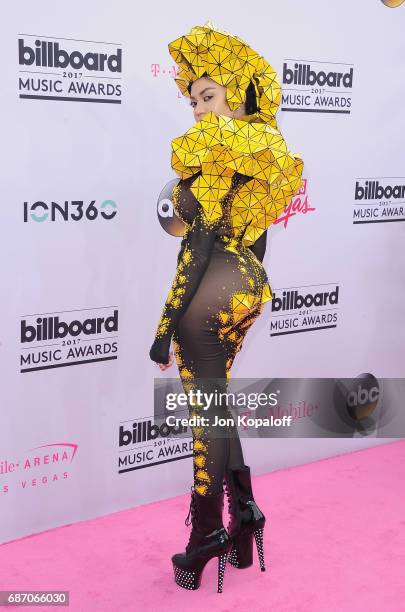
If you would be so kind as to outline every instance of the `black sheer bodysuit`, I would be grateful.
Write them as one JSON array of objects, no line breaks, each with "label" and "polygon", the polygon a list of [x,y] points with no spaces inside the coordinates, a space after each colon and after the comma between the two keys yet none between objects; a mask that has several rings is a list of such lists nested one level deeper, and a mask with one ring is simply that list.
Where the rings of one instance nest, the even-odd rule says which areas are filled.
[{"label": "black sheer bodysuit", "polygon": [[[233,200],[237,190],[251,178],[235,172],[230,190],[221,201],[222,217],[214,222],[207,222],[202,206],[189,189],[198,174],[179,181],[173,191],[173,204],[176,212],[186,225],[177,260],[176,274],[169,292],[159,323],[155,340],[150,352],[150,358],[159,363],[168,363],[169,347],[172,341],[181,380],[185,391],[195,387],[194,383],[198,380],[198,389],[204,387],[204,391],[226,391],[232,365],[236,355],[241,348],[247,332],[262,311],[264,302],[272,298],[267,276],[262,263],[266,248],[267,231],[263,232],[259,238],[252,246],[246,247],[240,237],[236,238],[232,226],[230,213]],[[236,427],[219,428],[207,427],[192,427],[193,438],[194,486],[199,495],[221,493],[225,468],[240,468],[244,466],[242,449]],[[219,404],[214,408],[210,408],[209,417],[232,417],[226,405]],[[189,415],[206,414],[199,405],[189,406]]]}]

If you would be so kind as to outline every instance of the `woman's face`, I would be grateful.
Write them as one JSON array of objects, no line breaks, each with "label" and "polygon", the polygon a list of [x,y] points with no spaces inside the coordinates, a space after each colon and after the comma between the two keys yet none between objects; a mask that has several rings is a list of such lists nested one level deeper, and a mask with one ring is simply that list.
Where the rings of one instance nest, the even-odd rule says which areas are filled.
[{"label": "woman's face", "polygon": [[211,111],[218,115],[225,115],[230,117],[237,118],[245,114],[245,104],[241,104],[234,112],[230,109],[226,99],[226,87],[218,84],[209,77],[201,77],[193,82],[191,87],[190,102],[193,110],[195,121],[201,120],[207,113]]}]

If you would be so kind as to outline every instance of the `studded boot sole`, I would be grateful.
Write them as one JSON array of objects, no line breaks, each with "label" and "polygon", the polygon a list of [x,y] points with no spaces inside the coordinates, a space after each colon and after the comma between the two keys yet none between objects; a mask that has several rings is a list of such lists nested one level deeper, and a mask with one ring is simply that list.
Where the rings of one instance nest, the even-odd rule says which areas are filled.
[{"label": "studded boot sole", "polygon": [[194,591],[200,587],[203,571],[208,562],[214,558],[218,558],[218,593],[222,593],[224,575],[228,554],[232,545],[230,537],[222,522],[223,498],[223,492],[217,495],[202,496],[192,491],[189,515],[186,520],[186,525],[190,525],[189,518],[191,514],[192,531],[185,552],[173,555],[172,560],[175,583],[181,587]]},{"label": "studded boot sole", "polygon": [[181,567],[173,560],[174,577],[177,585],[190,590],[195,590],[199,588],[201,584],[202,575],[206,565],[212,559],[216,557],[218,560],[218,568],[217,591],[218,593],[222,593],[224,576],[228,554],[232,543],[229,541],[227,547],[223,552],[216,555],[205,557],[201,557],[187,567]]}]

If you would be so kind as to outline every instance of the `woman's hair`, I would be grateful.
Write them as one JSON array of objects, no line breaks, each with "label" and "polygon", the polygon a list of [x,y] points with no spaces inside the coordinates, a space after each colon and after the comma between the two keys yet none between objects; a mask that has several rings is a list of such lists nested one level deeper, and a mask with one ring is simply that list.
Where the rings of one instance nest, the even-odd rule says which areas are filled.
[{"label": "woman's hair", "polygon": [[[256,95],[254,85],[251,80],[246,90],[245,110],[245,114],[248,115],[256,113],[258,109]],[[191,95],[191,90],[192,82],[190,82],[187,88],[189,94]],[[205,72],[202,76],[205,77],[209,77],[208,73]]]}]

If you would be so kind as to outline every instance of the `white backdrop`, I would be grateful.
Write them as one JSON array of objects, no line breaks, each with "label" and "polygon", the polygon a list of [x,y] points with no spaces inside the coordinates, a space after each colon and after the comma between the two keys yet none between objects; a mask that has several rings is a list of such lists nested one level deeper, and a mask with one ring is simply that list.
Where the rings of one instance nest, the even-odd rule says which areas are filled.
[{"label": "white backdrop", "polygon": [[[404,377],[404,193],[405,76],[403,72],[405,5],[391,9],[378,0],[343,0],[338,3],[258,0],[247,10],[245,1],[205,1],[202,6],[184,1],[154,3],[71,1],[62,18],[54,2],[31,3],[26,0],[6,9],[1,40],[1,176],[3,197],[1,235],[2,289],[0,343],[1,374],[0,495],[0,542],[182,493],[192,484],[191,444],[171,458],[164,445],[141,441],[125,445],[125,434],[134,422],[153,420],[153,379],[177,376],[175,367],[162,374],[147,356],[174,271],[180,239],[162,229],[157,214],[158,195],[174,175],[170,167],[170,141],[194,123],[191,108],[179,97],[166,44],[208,20],[249,42],[277,70],[285,96],[278,114],[278,124],[291,150],[303,155],[305,192],[296,198],[288,220],[271,227],[264,264],[276,297],[291,289],[305,294],[338,289],[338,304],[312,308],[312,323],[299,311],[273,311],[271,302],[250,331],[233,368],[232,377],[355,377],[367,371],[377,377]],[[313,439],[243,440],[247,461],[256,474],[388,441],[367,437],[363,439]],[[351,74],[349,87],[288,83],[284,77],[297,63],[317,72]],[[355,199],[368,182],[398,188],[387,198]],[[87,53],[97,54],[87,65],[55,66],[56,45],[70,54],[73,63]],[[57,338],[52,328],[57,318],[66,323],[77,322],[67,335]],[[281,334],[294,319],[300,333]],[[94,70],[103,53],[110,58],[109,64]],[[100,317],[99,328],[84,321]],[[332,322],[321,323],[321,310]]]}]

